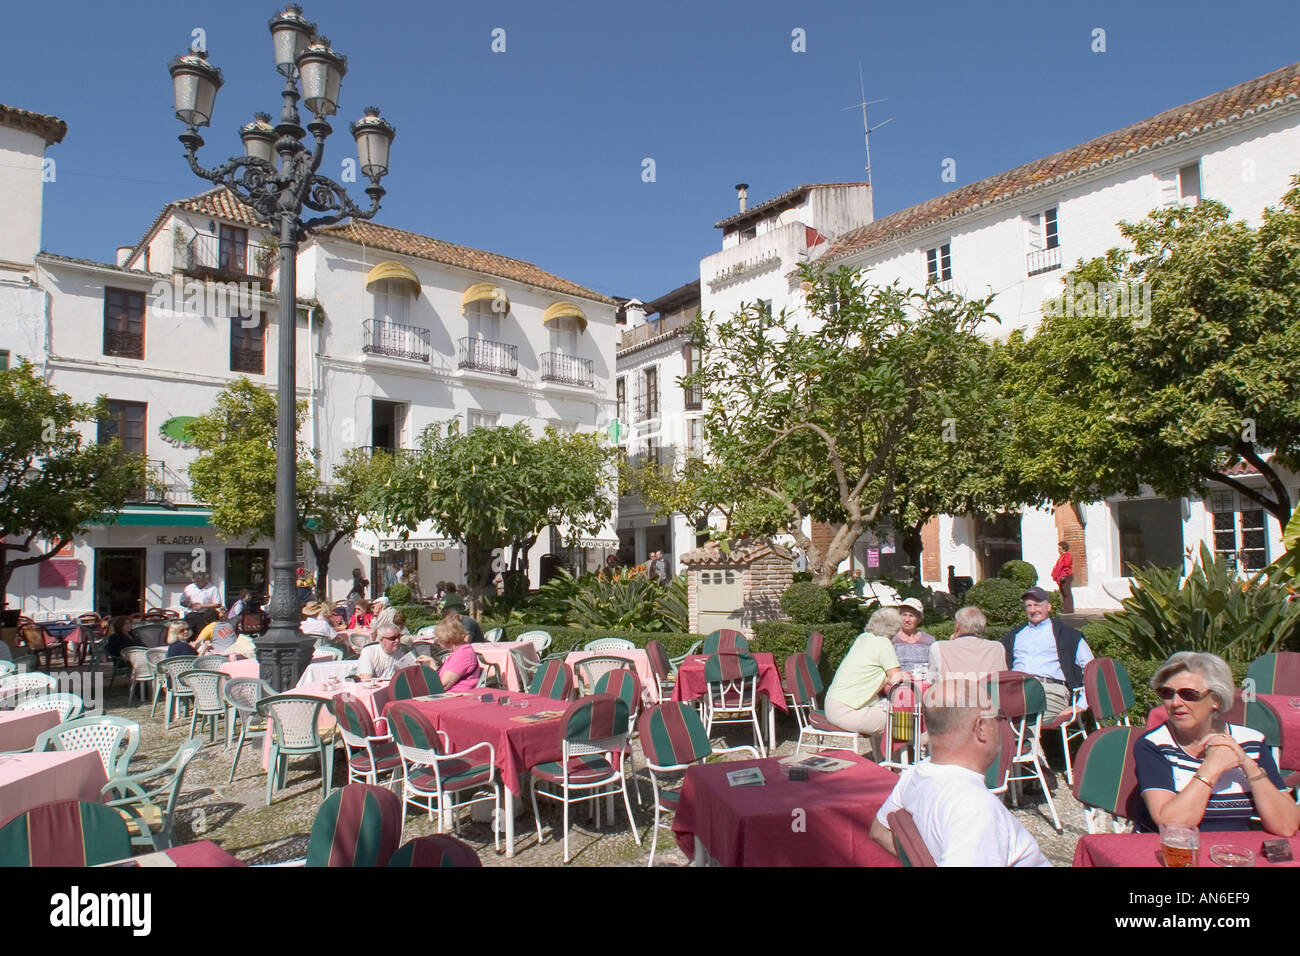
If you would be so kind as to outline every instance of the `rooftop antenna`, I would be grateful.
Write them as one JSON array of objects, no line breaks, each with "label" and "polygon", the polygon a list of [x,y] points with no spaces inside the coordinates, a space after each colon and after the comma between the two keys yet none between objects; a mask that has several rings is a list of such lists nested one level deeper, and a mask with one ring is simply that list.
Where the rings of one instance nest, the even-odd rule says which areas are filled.
[{"label": "rooftop antenna", "polygon": [[861,109],[864,131],[864,144],[866,156],[866,183],[871,186],[871,166],[869,142],[869,134],[892,121],[892,117],[874,127],[868,126],[867,111],[868,106],[888,101],[884,99],[866,102],[861,62],[859,62],[859,72],[861,101],[857,104],[846,107],[841,111],[852,109]]}]

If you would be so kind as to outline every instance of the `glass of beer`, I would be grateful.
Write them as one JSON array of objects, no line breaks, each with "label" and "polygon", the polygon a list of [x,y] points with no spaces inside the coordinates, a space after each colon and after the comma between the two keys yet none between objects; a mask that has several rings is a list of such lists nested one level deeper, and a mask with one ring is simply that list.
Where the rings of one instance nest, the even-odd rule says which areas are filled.
[{"label": "glass of beer", "polygon": [[1197,867],[1199,862],[1199,831],[1196,826],[1183,824],[1164,823],[1160,825],[1160,844],[1165,867]]}]

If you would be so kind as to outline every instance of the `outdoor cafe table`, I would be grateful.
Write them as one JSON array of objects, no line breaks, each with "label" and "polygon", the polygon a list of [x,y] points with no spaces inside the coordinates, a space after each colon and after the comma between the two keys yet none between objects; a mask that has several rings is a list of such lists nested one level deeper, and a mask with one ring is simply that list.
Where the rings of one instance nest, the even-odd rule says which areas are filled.
[{"label": "outdoor cafe table", "polygon": [[[870,838],[871,823],[898,781],[897,775],[849,751],[831,750],[823,754],[852,762],[855,766],[828,773],[811,770],[807,781],[791,781],[782,773],[778,758],[717,762],[687,768],[673,825],[674,836],[683,852],[700,864],[711,860],[725,866],[898,866],[900,862]],[[727,773],[751,767],[760,767],[766,782],[760,786],[729,786]]]},{"label": "outdoor cafe table", "polygon": [[[1257,699],[1270,705],[1279,718],[1282,734],[1282,742],[1279,759],[1279,769],[1300,770],[1300,707],[1293,707],[1288,703],[1296,698],[1290,695],[1268,694],[1256,694]],[[1164,704],[1151,709],[1147,719],[1147,730],[1153,729],[1166,721],[1166,710]]]},{"label": "outdoor cafe table", "polygon": [[[1086,834],[1079,839],[1073,862],[1073,867],[1162,867],[1159,833],[1108,834]],[[1289,839],[1294,860],[1288,863],[1271,864],[1265,859],[1261,849],[1263,841],[1277,837],[1262,831],[1201,831],[1200,837],[1199,867],[1216,867],[1210,858],[1210,850],[1214,845],[1227,844],[1245,847],[1256,853],[1256,867],[1300,866],[1300,834]]]},{"label": "outdoor cafe table", "polygon": [[535,663],[538,659],[536,645],[527,641],[513,642],[477,642],[470,645],[483,662],[497,665],[500,672],[503,686],[508,692],[526,686],[521,675],[519,675],[509,651],[514,650],[521,652],[527,660]]},{"label": "outdoor cafe table", "polygon": [[[532,767],[544,762],[561,760],[562,754],[562,733],[561,718],[536,721],[518,720],[526,714],[550,711],[561,715],[567,704],[548,697],[517,692],[506,693],[510,703],[505,706],[494,703],[503,693],[481,689],[432,699],[415,699],[416,706],[429,717],[435,729],[447,733],[454,751],[461,751],[486,741],[494,747],[494,763],[500,774],[505,791],[505,836],[507,857],[513,857],[515,832],[515,798],[524,796],[524,778]],[[482,702],[483,694],[492,694],[494,702]]]},{"label": "outdoor cafe table", "polygon": [[17,816],[33,808],[52,801],[71,800],[101,803],[101,791],[107,780],[99,752],[94,750],[75,750],[22,754],[0,755],[0,826]]},{"label": "outdoor cafe table", "polygon": [[60,721],[59,713],[54,710],[36,711],[0,711],[0,752],[29,750],[34,744],[39,734],[56,726]]},{"label": "outdoor cafe table", "polygon": [[[758,652],[752,654],[758,666],[758,694],[764,698],[767,715],[769,746],[772,750],[776,750],[775,721],[773,707],[785,712],[787,708],[781,677],[773,654]],[[688,702],[704,697],[706,689],[704,674],[705,664],[711,655],[695,655],[685,658],[679,666],[671,700],[678,702]]]},{"label": "outdoor cafe table", "polygon": [[634,665],[636,673],[646,691],[652,693],[656,684],[647,653],[644,649],[618,649],[606,651],[572,651],[565,656],[565,663],[574,670],[575,683],[581,684],[576,665],[583,660],[595,657],[617,657],[631,661]]}]

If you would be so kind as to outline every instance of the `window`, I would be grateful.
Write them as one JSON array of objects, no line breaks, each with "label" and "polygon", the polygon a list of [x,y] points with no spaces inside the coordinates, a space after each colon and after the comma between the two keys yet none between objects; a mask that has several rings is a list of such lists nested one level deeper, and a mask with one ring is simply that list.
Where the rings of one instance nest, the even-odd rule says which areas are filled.
[{"label": "window", "polygon": [[1216,553],[1227,558],[1231,566],[1250,572],[1262,570],[1267,564],[1266,521],[1263,509],[1252,501],[1238,497],[1234,492],[1220,492],[1212,495],[1210,503],[1213,523],[1214,545]]},{"label": "window", "polygon": [[686,452],[688,457],[701,457],[703,452],[702,445],[701,419],[693,418],[686,421]]},{"label": "window", "polygon": [[644,463],[658,466],[660,463],[660,444],[658,438],[653,437],[646,440],[646,448],[644,458]]},{"label": "window", "polygon": [[1040,213],[1026,215],[1027,273],[1032,275],[1061,268],[1058,216],[1057,206]]},{"label": "window", "polygon": [[[702,349],[696,345],[688,345],[683,350],[686,372],[688,376],[693,374],[699,370],[702,364]],[[702,404],[702,389],[698,387],[688,387],[684,387],[684,401],[687,409],[699,409]]]},{"label": "window", "polygon": [[224,271],[239,274],[247,274],[247,257],[248,233],[246,229],[221,224],[219,228],[219,267]]},{"label": "window", "polygon": [[138,359],[144,359],[144,293],[118,289],[105,288],[103,343],[103,353],[108,356],[124,357]]},{"label": "window", "polygon": [[553,321],[550,325],[550,331],[551,351],[566,356],[576,356],[578,347],[579,323],[577,317],[565,317]]},{"label": "window", "polygon": [[499,420],[499,413],[493,413],[480,410],[469,410],[466,412],[467,426],[467,430],[470,431],[480,428],[493,428],[497,427]]},{"label": "window", "polygon": [[0,371],[9,370],[10,354],[9,350],[0,350]]},{"label": "window", "polygon": [[643,405],[644,413],[643,418],[657,418],[659,411],[659,399],[657,373],[658,367],[654,366],[644,370],[644,380]]},{"label": "window", "polygon": [[757,234],[757,230],[756,225],[747,228],[740,231],[739,236],[739,241],[742,242],[755,239]]},{"label": "window", "polygon": [[398,324],[407,324],[410,296],[407,285],[404,280],[390,279],[376,282],[370,287],[372,295],[373,319]]},{"label": "window", "polygon": [[619,377],[616,381],[616,418],[622,424],[626,424],[628,420],[627,415],[626,377]]},{"label": "window", "polygon": [[266,318],[264,313],[256,316],[256,323],[250,327],[244,326],[248,319],[238,318],[231,318],[230,357],[230,371],[261,375],[265,373],[265,338]]},{"label": "window", "polygon": [[477,339],[497,342],[501,339],[500,313],[492,310],[490,301],[480,300],[469,305],[466,310],[469,336]]},{"label": "window", "polygon": [[108,400],[108,417],[99,420],[97,440],[99,444],[107,444],[116,439],[121,442],[123,452],[127,454],[144,454],[146,450],[145,427],[147,405],[142,403]]},{"label": "window", "polygon": [[1194,205],[1201,199],[1201,185],[1200,166],[1199,161],[1175,170],[1167,170],[1156,174],[1157,184],[1157,202],[1160,208],[1169,208],[1180,204],[1187,205]]},{"label": "window", "polygon": [[933,283],[950,281],[952,278],[950,244],[946,243],[940,246],[930,249],[926,251],[928,281]]}]

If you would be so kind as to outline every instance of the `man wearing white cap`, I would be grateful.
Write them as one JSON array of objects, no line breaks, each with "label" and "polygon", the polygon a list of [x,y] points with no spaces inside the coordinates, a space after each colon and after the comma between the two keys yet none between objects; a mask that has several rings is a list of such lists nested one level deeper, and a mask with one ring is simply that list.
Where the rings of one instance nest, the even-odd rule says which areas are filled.
[{"label": "man wearing white cap", "polygon": [[924,606],[920,600],[914,597],[904,600],[898,607],[902,623],[900,628],[891,640],[901,668],[915,675],[919,675],[926,670],[931,646],[935,643],[936,637],[919,629],[924,617]]}]

